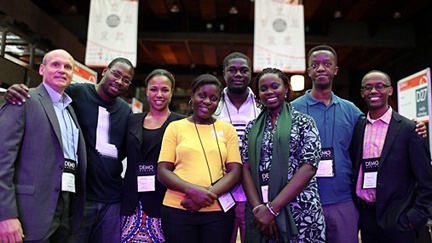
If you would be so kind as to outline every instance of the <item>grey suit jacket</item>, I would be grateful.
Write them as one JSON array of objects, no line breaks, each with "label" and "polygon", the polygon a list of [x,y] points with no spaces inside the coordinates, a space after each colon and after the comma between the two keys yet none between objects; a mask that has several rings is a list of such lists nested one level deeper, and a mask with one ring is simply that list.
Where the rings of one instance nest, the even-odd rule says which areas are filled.
[{"label": "grey suit jacket", "polygon": [[[61,180],[64,167],[64,158],[59,124],[53,106],[51,98],[42,83],[36,88],[29,90],[30,98],[21,106],[5,104],[0,111],[0,221],[18,217],[22,225],[26,240],[41,240],[47,233],[54,214],[61,189]],[[78,164],[76,178],[76,193],[71,196],[71,230],[76,231],[82,218],[85,197],[86,156],[84,140],[80,130],[78,152]],[[75,123],[79,127],[73,108],[69,106],[68,109]]]},{"label": "grey suit jacket", "polygon": [[[394,230],[396,234],[398,230],[408,230],[408,220],[418,229],[424,226],[430,214],[432,207],[432,170],[430,153],[425,139],[420,137],[415,131],[415,123],[393,111],[392,117],[389,126],[382,151],[377,181],[376,210],[377,222],[383,229],[390,230]],[[364,135],[366,123],[366,119],[358,122],[355,128],[351,146],[351,153],[355,171],[355,181],[357,181],[360,166],[363,153],[363,147]]]}]

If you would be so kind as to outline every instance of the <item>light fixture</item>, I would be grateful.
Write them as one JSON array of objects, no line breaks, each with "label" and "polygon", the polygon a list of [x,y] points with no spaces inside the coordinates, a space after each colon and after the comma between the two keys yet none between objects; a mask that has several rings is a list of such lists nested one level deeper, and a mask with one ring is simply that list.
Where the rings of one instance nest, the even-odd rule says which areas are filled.
[{"label": "light fixture", "polygon": [[334,18],[337,19],[342,18],[342,12],[341,11],[337,9],[337,11],[336,9],[333,15]]},{"label": "light fixture", "polygon": [[174,13],[178,13],[180,10],[177,4],[176,0],[174,0],[172,5],[170,9],[170,12]]},{"label": "light fixture", "polygon": [[393,14],[393,19],[396,20],[401,18],[402,16],[400,12],[399,11],[395,11]]},{"label": "light fixture", "polygon": [[232,3],[232,4],[228,12],[229,14],[234,15],[238,14],[238,11],[235,5],[235,1],[233,0]]},{"label": "light fixture", "polygon": [[304,76],[302,75],[292,75],[290,79],[291,86],[293,91],[300,91],[304,90],[304,84],[305,84],[304,80]]}]

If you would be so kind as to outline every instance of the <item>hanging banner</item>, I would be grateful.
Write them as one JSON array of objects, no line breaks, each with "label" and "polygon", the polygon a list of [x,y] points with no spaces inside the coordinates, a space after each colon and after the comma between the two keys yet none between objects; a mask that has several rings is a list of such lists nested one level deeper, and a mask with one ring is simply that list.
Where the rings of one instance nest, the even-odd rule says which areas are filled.
[{"label": "hanging banner", "polygon": [[142,113],[143,111],[143,103],[134,97],[132,99],[131,109],[132,108],[133,113]]},{"label": "hanging banner", "polygon": [[[425,122],[427,128],[429,141],[429,145],[432,146],[432,137],[430,123],[431,118],[432,114],[431,107],[431,81],[430,68],[428,68],[423,70],[409,76],[398,81],[397,84],[398,109],[398,113],[410,119],[416,119]],[[432,147],[431,150],[432,153]]]},{"label": "hanging banner", "polygon": [[106,67],[114,58],[121,57],[129,59],[135,67],[137,59],[137,38],[138,16],[138,0],[91,0],[90,5],[89,23],[88,27],[87,42],[85,61],[85,65],[92,67]]},{"label": "hanging banner", "polygon": [[75,60],[74,73],[72,83],[89,83],[96,84],[97,80],[97,72],[76,61]]},{"label": "hanging banner", "polygon": [[306,68],[305,59],[305,44],[304,21],[304,10],[303,5],[292,4],[292,1],[280,0],[255,0],[254,47],[254,72],[259,72],[268,67],[272,67],[280,69],[285,72],[296,73],[304,73]]}]

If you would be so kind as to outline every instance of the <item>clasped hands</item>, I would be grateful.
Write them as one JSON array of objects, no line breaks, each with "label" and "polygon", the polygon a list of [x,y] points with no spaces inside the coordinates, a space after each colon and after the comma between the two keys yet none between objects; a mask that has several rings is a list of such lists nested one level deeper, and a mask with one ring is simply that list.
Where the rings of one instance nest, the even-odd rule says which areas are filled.
[{"label": "clasped hands", "polygon": [[276,225],[275,218],[270,212],[264,204],[254,208],[253,212],[254,218],[253,220],[256,227],[261,231],[263,235],[270,239],[271,238],[273,238],[277,240],[279,239],[279,232]]},{"label": "clasped hands", "polygon": [[207,207],[213,204],[216,199],[218,198],[216,194],[213,193],[208,189],[201,187],[196,186],[191,188],[187,190],[186,194],[180,204],[187,210],[192,213],[194,213],[198,211],[203,207]]}]

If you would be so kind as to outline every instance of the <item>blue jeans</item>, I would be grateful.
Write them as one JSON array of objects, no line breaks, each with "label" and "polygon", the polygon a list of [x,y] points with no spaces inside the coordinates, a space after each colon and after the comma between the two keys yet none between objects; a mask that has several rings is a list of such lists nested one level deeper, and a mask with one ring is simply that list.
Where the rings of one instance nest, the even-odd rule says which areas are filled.
[{"label": "blue jeans", "polygon": [[223,211],[211,212],[203,212],[191,213],[185,210],[178,209],[165,206],[162,206],[161,212],[162,226],[165,236],[166,243],[226,243],[230,240],[233,228],[235,214],[233,209],[232,209],[225,213]]},{"label": "blue jeans", "polygon": [[77,232],[71,236],[73,242],[77,243],[96,242],[101,242],[116,243],[120,242],[121,238],[121,226],[120,207],[120,203],[103,203],[92,201],[87,200],[85,204],[83,219],[79,228]]}]

